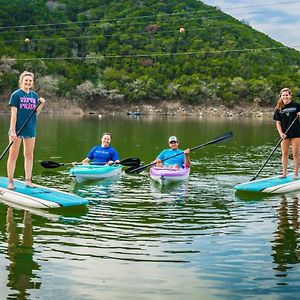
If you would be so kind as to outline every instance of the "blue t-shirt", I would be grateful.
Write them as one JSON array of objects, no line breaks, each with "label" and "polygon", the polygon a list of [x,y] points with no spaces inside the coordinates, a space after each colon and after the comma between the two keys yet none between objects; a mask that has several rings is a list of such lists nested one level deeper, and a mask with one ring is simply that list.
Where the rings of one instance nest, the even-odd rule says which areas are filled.
[{"label": "blue t-shirt", "polygon": [[[9,105],[17,108],[17,112],[16,131],[17,133],[32,113],[36,108],[38,104],[38,94],[32,91],[27,93],[20,88],[12,93],[11,97],[9,101]],[[23,137],[36,137],[36,114],[35,112],[26,125],[22,130],[19,135]]]},{"label": "blue t-shirt", "polygon": [[181,168],[183,167],[185,160],[184,153],[182,150],[178,149],[175,150],[171,149],[165,149],[158,155],[157,159],[163,160],[174,155],[181,153],[182,154],[175,157],[173,157],[165,161],[163,161],[163,166],[173,166],[176,164]]},{"label": "blue t-shirt", "polygon": [[111,160],[113,161],[118,160],[119,160],[119,155],[117,151],[112,147],[110,146],[105,148],[101,145],[97,145],[88,153],[87,157],[95,163],[106,163]]}]

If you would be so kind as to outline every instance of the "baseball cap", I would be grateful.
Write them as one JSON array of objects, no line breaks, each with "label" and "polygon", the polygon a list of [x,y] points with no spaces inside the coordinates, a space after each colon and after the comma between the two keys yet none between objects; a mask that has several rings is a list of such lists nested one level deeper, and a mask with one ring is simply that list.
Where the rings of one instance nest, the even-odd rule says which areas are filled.
[{"label": "baseball cap", "polygon": [[178,142],[178,140],[176,136],[170,136],[169,139],[169,143],[172,141]]}]

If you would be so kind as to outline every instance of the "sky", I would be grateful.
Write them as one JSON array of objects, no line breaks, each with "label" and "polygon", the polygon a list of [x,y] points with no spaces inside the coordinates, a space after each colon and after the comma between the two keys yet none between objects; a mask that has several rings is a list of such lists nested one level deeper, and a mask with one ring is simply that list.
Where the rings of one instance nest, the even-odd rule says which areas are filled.
[{"label": "sky", "polygon": [[203,2],[211,6],[216,6],[221,10],[239,20],[246,20],[251,27],[259,31],[264,33],[273,39],[279,41],[284,45],[296,49],[300,52],[300,0],[224,0],[200,0]]}]

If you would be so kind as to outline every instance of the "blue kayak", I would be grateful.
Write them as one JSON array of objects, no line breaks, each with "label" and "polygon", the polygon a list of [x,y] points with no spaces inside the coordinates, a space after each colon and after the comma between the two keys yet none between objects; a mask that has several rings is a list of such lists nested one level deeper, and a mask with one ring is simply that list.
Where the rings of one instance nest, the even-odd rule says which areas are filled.
[{"label": "blue kayak", "polygon": [[272,193],[282,193],[291,192],[295,191],[300,190],[300,180],[298,179],[295,180],[293,177],[293,174],[289,174],[286,178],[280,178],[279,176],[271,177],[259,180],[251,181],[244,183],[236,185],[235,188],[238,191],[249,192]]},{"label": "blue kayak", "polygon": [[19,204],[23,206],[38,208],[51,208],[66,207],[84,205],[88,204],[88,200],[76,195],[58,190],[53,188],[44,187],[39,185],[35,185],[35,187],[29,187],[22,181],[14,180],[15,189],[11,190],[7,189],[8,183],[8,178],[4,177],[0,177],[0,197],[3,201],[3,202]]},{"label": "blue kayak", "polygon": [[72,177],[75,182],[80,183],[90,180],[100,180],[113,177],[120,176],[122,172],[122,165],[118,164],[119,165],[92,165],[86,164],[84,165],[77,165],[70,169],[69,172],[70,176]]}]

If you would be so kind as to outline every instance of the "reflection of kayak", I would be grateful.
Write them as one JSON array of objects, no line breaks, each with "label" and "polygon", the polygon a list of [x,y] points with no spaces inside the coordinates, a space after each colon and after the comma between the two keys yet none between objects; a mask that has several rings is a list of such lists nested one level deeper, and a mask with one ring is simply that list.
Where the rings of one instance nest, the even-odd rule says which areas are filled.
[{"label": "reflection of kayak", "polygon": [[234,186],[236,190],[242,192],[250,192],[273,193],[282,193],[295,191],[300,190],[300,180],[293,180],[293,174],[289,174],[286,178],[279,178],[279,176],[272,177],[254,181],[251,181]]},{"label": "reflection of kayak", "polygon": [[10,202],[26,206],[37,208],[49,208],[66,207],[73,206],[84,205],[88,204],[88,200],[76,195],[50,188],[37,185],[34,188],[26,186],[24,182],[18,180],[14,180],[15,189],[11,190],[7,189],[8,182],[8,178],[4,177],[0,177],[0,196],[4,201],[8,203]]},{"label": "reflection of kayak", "polygon": [[79,183],[90,180],[101,180],[103,179],[121,175],[122,171],[122,165],[113,165],[109,166],[99,165],[77,165],[69,170],[70,177],[71,176],[74,180],[74,181]]},{"label": "reflection of kayak", "polygon": [[190,168],[186,168],[186,167],[180,169],[165,167],[151,167],[150,172],[150,176],[153,180],[158,182],[163,185],[164,184],[169,184],[167,183],[182,181],[188,178],[190,172]]}]

